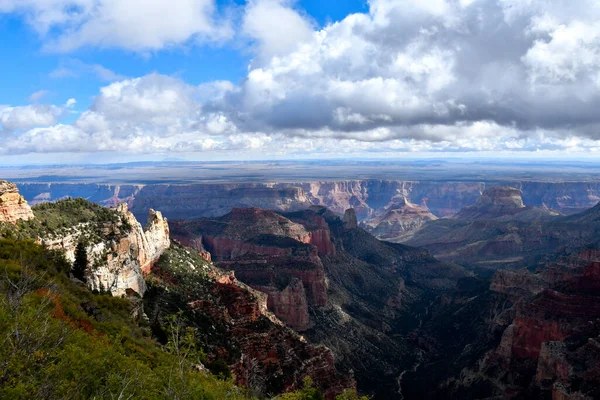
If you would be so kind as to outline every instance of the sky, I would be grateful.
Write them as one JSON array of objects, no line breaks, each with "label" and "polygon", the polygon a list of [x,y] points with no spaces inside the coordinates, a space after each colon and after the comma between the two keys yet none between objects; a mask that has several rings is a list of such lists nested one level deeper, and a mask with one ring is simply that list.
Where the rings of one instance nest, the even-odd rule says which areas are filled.
[{"label": "sky", "polygon": [[0,164],[111,162],[170,159],[207,160],[338,158],[476,157],[540,157],[595,158],[600,155],[600,1],[596,0],[217,0],[0,0]]}]

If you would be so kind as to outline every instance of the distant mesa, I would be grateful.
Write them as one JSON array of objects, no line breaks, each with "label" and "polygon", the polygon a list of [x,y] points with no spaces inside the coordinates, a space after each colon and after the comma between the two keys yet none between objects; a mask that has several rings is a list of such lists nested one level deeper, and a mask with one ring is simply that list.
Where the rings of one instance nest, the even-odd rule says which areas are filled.
[{"label": "distant mesa", "polygon": [[491,187],[486,189],[478,200],[476,204],[479,208],[490,207],[494,207],[504,209],[524,208],[525,206],[522,199],[520,190],[512,187]]},{"label": "distant mesa", "polygon": [[458,218],[479,217],[488,216],[495,216],[525,208],[520,190],[512,187],[490,187],[485,190],[474,205],[463,208],[456,216]]},{"label": "distant mesa", "polygon": [[540,218],[560,216],[560,213],[545,207],[531,207],[524,204],[521,191],[518,189],[510,187],[490,187],[485,190],[474,205],[465,207],[454,216],[458,219],[481,219],[512,218],[522,220],[530,220]]}]

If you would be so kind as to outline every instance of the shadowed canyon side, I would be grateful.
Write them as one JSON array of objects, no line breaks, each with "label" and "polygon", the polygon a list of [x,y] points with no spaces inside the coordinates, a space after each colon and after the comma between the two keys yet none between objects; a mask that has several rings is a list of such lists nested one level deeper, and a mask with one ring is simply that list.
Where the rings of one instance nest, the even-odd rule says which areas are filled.
[{"label": "shadowed canyon side", "polygon": [[[418,368],[405,374],[403,381],[403,392],[408,397],[473,399],[482,398],[527,398],[594,399],[600,396],[600,294],[599,256],[600,204],[584,212],[567,217],[542,218],[535,228],[538,232],[530,251],[537,255],[524,264],[528,269],[499,270],[490,278],[482,276],[465,280],[432,304],[431,318],[423,323],[418,332],[421,341],[427,350],[423,361]],[[524,208],[511,189],[511,200],[489,201],[486,195],[479,204],[484,206],[484,210],[468,209],[468,215],[484,213],[489,218],[489,204],[502,204],[501,215],[496,215],[495,228],[499,218],[509,224],[505,212],[514,215],[514,210]],[[523,248],[509,251],[505,247],[502,253],[516,255],[525,254]],[[498,240],[492,235],[491,242]]]},{"label": "shadowed canyon side", "polygon": [[[600,395],[600,252],[597,241],[583,248],[568,250],[563,255],[558,255],[534,272],[505,270],[496,272],[490,282],[474,281],[445,296],[434,308],[431,319],[424,324],[419,334],[430,350],[420,367],[406,375],[404,381],[405,394],[409,397],[473,399],[482,398],[510,398],[595,399]],[[454,326],[446,325],[450,320]]]},{"label": "shadowed canyon side", "polygon": [[235,374],[234,378],[237,384],[248,388],[252,394],[259,397],[302,388],[304,377],[310,376],[328,400],[332,399],[346,389],[356,387],[352,377],[338,372],[335,367],[333,353],[325,347],[313,345],[287,327],[267,309],[267,296],[237,280],[233,273],[220,270],[193,250],[176,244],[152,267],[147,277],[149,284],[148,294],[144,298],[145,308],[152,325],[158,333],[168,325],[167,316],[180,311],[187,320],[187,324],[199,333],[209,368],[222,363],[229,365]]},{"label": "shadowed canyon side", "polygon": [[393,205],[389,207],[379,216],[364,222],[362,227],[376,237],[382,240],[386,240],[394,242],[401,242],[406,240],[412,236],[414,232],[423,226],[427,222],[439,219],[426,209],[409,202],[406,198],[402,197]]},{"label": "shadowed canyon side", "polygon": [[343,371],[353,371],[360,389],[377,395],[377,399],[398,397],[397,379],[401,371],[412,365],[416,356],[405,337],[418,325],[427,304],[440,293],[454,286],[458,279],[470,275],[459,267],[443,264],[434,259],[426,251],[379,241],[358,227],[354,211],[348,209],[343,220],[323,207],[314,206],[307,210],[279,214],[261,209],[236,209],[223,217],[190,221],[171,221],[171,233],[178,242],[196,243],[195,249],[200,252],[209,251],[213,259],[219,267],[234,271],[237,279],[268,295],[268,308],[289,325],[317,343],[322,343],[331,348],[336,356],[336,365]]},{"label": "shadowed canyon side", "polygon": [[462,209],[455,216],[428,222],[410,235],[403,243],[427,248],[435,255],[443,259],[455,261],[476,268],[496,269],[502,266],[524,266],[536,258],[554,249],[558,243],[574,235],[566,235],[563,240],[553,226],[560,230],[559,226],[564,219],[558,212],[542,207],[526,206],[518,189],[507,187],[492,187],[487,189],[475,203]]}]

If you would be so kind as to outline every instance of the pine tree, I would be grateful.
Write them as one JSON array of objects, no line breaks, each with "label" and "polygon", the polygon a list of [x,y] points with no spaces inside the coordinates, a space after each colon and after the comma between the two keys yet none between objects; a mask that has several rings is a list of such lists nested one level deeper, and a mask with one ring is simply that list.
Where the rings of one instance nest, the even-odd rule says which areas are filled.
[{"label": "pine tree", "polygon": [[88,262],[87,251],[84,242],[79,242],[76,248],[75,255],[75,260],[72,271],[75,278],[85,282],[85,274]]}]

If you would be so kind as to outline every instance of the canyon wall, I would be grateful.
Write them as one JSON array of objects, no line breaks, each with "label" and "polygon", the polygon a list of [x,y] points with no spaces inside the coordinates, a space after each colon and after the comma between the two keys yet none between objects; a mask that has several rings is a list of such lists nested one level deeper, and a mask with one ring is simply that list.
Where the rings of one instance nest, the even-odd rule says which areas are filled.
[{"label": "canyon wall", "polygon": [[339,214],[350,208],[354,208],[360,221],[383,215],[387,209],[405,200],[431,212],[437,217],[451,216],[466,206],[474,204],[486,188],[494,186],[507,186],[521,190],[524,204],[555,209],[565,214],[571,214],[593,206],[600,201],[600,182],[551,182],[543,181],[495,180],[476,182],[410,181],[378,180],[357,180],[296,183],[292,182],[272,183],[188,184],[111,185],[55,183],[22,183],[17,185],[24,198],[32,204],[68,197],[82,197],[102,205],[113,206],[125,201],[137,217],[145,217],[149,209],[158,208],[170,219],[191,219],[224,215],[236,207],[257,207],[279,211],[293,211],[307,208],[312,205],[322,205]]}]

